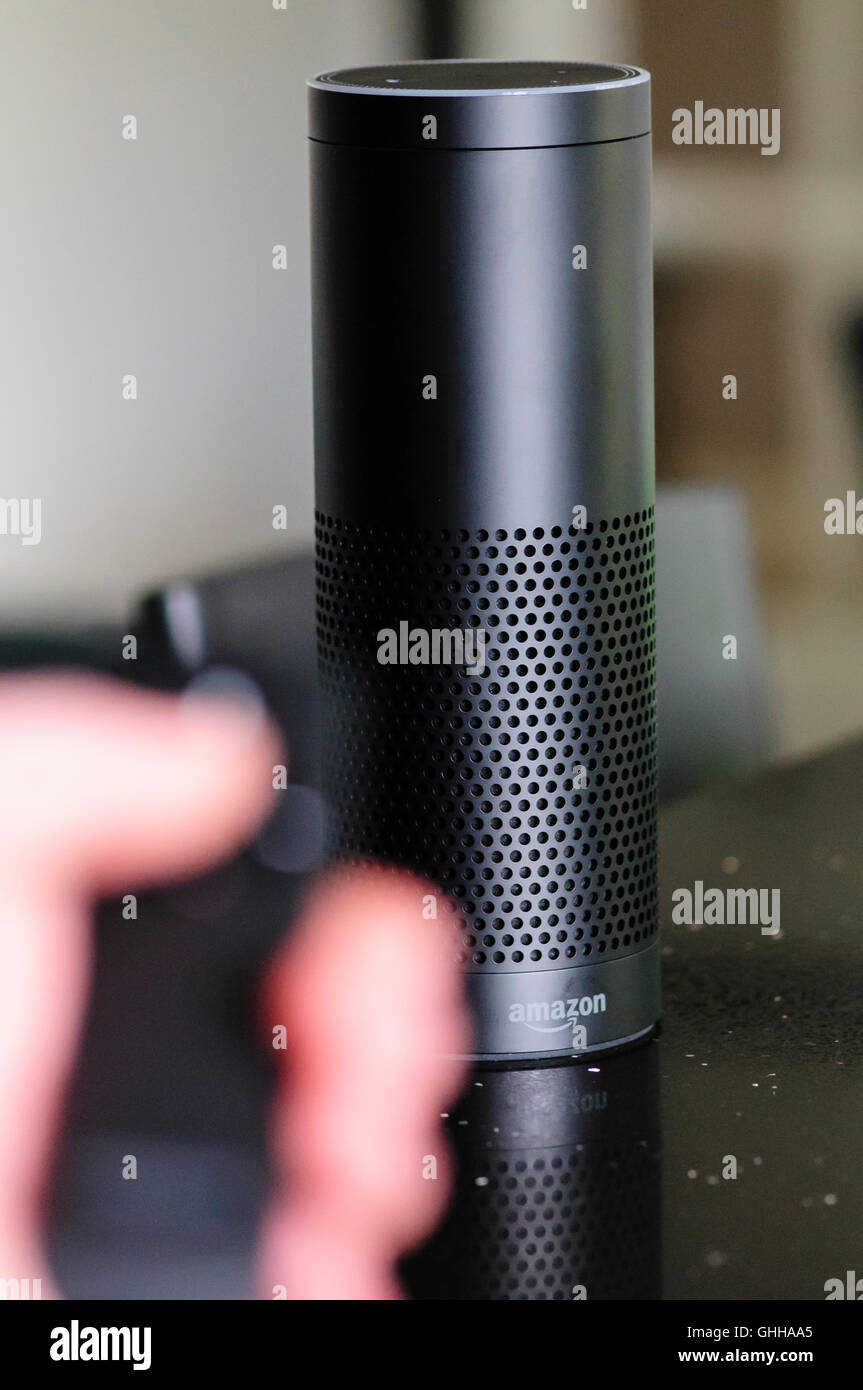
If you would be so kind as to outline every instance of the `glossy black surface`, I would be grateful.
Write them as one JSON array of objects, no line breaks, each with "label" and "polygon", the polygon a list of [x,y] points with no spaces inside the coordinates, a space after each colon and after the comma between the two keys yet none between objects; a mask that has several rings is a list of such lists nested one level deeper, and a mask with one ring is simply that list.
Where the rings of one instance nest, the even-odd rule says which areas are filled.
[{"label": "glossy black surface", "polygon": [[[663,1297],[823,1299],[825,1280],[863,1269],[863,852],[863,746],[855,743],[808,762],[705,793],[670,809],[661,820],[660,870],[663,938],[664,1025],[659,1043],[665,1258]],[[782,931],[774,937],[748,926],[670,926],[670,894],[698,879],[707,886],[780,889]],[[738,1180],[722,1180],[722,1158],[729,1153],[738,1158]]]},{"label": "glossy black surface", "polygon": [[[660,820],[664,1007],[661,1035],[647,1047],[589,1068],[571,1067],[552,1079],[542,1071],[493,1079],[477,1073],[451,1126],[461,1160],[457,1207],[438,1237],[406,1267],[411,1286],[423,1298],[568,1298],[579,1284],[594,1298],[824,1300],[826,1280],[863,1274],[863,947],[860,906],[863,869],[860,847],[863,747],[853,744],[808,763],[706,793],[672,807]],[[671,922],[671,894],[699,879],[708,887],[779,889],[781,932],[765,936],[758,925],[675,926]]]}]

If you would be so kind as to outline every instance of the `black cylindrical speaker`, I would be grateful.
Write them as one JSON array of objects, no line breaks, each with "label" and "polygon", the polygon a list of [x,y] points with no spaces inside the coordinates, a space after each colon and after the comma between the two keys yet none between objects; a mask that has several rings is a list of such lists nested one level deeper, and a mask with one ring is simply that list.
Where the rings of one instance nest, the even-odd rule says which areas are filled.
[{"label": "black cylindrical speaker", "polygon": [[331,72],[310,82],[318,639],[324,719],[324,789],[330,806],[330,849],[335,858],[374,857],[429,875],[458,910],[479,1058],[504,1061],[590,1055],[649,1035],[659,1013],[656,880],[650,76],[637,68],[572,63],[443,61]]}]

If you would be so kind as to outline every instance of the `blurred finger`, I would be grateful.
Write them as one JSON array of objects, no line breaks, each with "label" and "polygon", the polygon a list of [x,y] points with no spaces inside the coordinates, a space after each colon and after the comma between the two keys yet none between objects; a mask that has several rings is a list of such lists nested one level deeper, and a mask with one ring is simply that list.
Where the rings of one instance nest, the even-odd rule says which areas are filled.
[{"label": "blurred finger", "polygon": [[193,873],[231,849],[264,813],[273,786],[268,770],[278,755],[278,737],[257,708],[250,710],[212,699],[189,700],[146,691],[102,678],[83,676],[9,678],[0,682],[0,860],[72,880],[88,890],[104,891],[134,878],[139,882]]},{"label": "blurred finger", "polygon": [[272,784],[271,768],[279,744],[265,721],[208,706],[193,710],[177,699],[86,676],[0,679],[0,1278],[48,1278],[38,1241],[39,1201],[63,1087],[72,1064],[85,1000],[89,963],[88,896],[104,890],[195,871],[233,849],[265,811]]},{"label": "blurred finger", "polygon": [[262,1274],[264,1296],[283,1286],[292,1298],[386,1298],[400,1296],[392,1271],[395,1258],[429,1231],[442,1210],[448,1188],[449,1158],[439,1130],[440,1111],[459,1089],[465,1067],[451,1056],[468,1051],[468,1029],[451,933],[423,915],[431,888],[411,878],[370,868],[322,887],[310,903],[297,940],[284,951],[272,974],[264,1012],[269,1029],[286,1028],[288,1047],[273,1128],[279,1188],[264,1232]]}]

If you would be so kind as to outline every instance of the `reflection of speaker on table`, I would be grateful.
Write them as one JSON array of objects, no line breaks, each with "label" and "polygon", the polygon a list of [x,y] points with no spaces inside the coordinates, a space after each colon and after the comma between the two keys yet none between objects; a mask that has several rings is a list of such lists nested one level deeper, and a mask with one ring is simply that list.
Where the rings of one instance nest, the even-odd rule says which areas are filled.
[{"label": "reflection of speaker on table", "polygon": [[423,1299],[485,1300],[656,1299],[661,1295],[658,1073],[656,1048],[652,1045],[629,1054],[603,1059],[599,1066],[484,1071],[469,1084],[461,1104],[446,1122],[457,1160],[456,1194],[441,1228],[405,1266],[404,1275],[412,1297]]}]

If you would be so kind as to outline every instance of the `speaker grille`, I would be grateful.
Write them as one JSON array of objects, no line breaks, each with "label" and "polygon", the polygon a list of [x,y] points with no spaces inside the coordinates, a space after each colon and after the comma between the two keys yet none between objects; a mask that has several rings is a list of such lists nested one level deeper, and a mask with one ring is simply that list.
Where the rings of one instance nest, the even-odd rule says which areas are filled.
[{"label": "speaker grille", "polygon": [[[320,675],[324,700],[325,787],[330,805],[330,853],[340,859],[373,856],[426,873],[456,902],[464,927],[464,962],[477,971],[533,969],[632,954],[647,945],[657,929],[655,820],[655,639],[653,511],[647,509],[575,529],[412,531],[362,527],[317,512],[317,588]],[[378,632],[398,629],[401,620],[418,630],[482,628],[487,634],[484,674],[469,675],[464,668],[378,664]]]},{"label": "speaker grille", "polygon": [[536,1150],[475,1160],[460,1169],[454,1200],[443,1225],[408,1269],[410,1295],[418,1299],[569,1301],[576,1285],[584,1285],[588,1300],[650,1300],[660,1297],[658,1246],[658,1174],[655,1156],[644,1143],[631,1140],[619,1144]]}]

